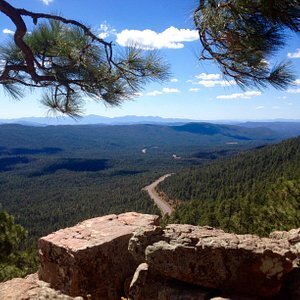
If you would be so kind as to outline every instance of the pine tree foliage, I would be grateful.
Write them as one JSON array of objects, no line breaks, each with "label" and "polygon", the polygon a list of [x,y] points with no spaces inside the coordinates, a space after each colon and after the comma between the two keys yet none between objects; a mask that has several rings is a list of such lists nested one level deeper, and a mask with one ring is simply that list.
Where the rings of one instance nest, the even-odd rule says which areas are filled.
[{"label": "pine tree foliage", "polygon": [[284,44],[286,36],[286,29],[299,33],[300,23],[300,0],[258,0],[254,1],[250,0],[200,0],[199,5],[194,14],[194,21],[198,30],[200,41],[203,47],[200,57],[202,59],[212,60],[217,63],[226,78],[234,79],[241,87],[253,86],[261,88],[271,85],[278,89],[284,89],[295,80],[290,63],[285,61],[279,63],[272,67],[269,64],[269,58],[273,56]]},{"label": "pine tree foliage", "polygon": [[[125,100],[133,98],[149,81],[163,81],[169,77],[169,66],[156,51],[143,51],[134,45],[128,47],[123,51],[116,49],[113,44],[98,37],[86,26],[76,21],[53,15],[35,13],[22,9],[15,8],[6,1],[0,1],[0,11],[6,15],[16,25],[16,30],[12,40],[5,45],[0,47],[0,82],[6,91],[14,98],[19,98],[23,95],[24,87],[33,88],[45,88],[46,92],[41,102],[54,111],[77,117],[80,114],[86,97],[112,105],[118,105]],[[23,17],[30,17],[35,25],[33,30],[29,34]]]},{"label": "pine tree foliage", "polygon": [[37,259],[36,251],[32,249],[22,249],[22,245],[27,236],[27,232],[20,224],[15,224],[14,219],[10,214],[5,211],[0,211],[0,282],[16,277],[24,276],[29,273],[36,271],[38,262]]},{"label": "pine tree foliage", "polygon": [[300,227],[300,136],[278,144],[264,147],[253,151],[245,152],[227,159],[221,159],[203,167],[195,167],[168,178],[159,185],[159,190],[163,191],[170,199],[178,200],[182,203],[171,216],[169,222],[176,222],[198,225],[208,225],[236,233],[253,233],[265,236],[275,230],[288,230]]}]

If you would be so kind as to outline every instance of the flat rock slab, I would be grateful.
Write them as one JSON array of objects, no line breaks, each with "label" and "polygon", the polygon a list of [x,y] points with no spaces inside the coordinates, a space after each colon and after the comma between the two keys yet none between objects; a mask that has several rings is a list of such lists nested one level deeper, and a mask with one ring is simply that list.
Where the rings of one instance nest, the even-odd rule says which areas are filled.
[{"label": "flat rock slab", "polygon": [[15,278],[11,280],[4,282],[0,283],[0,300],[40,300],[44,299],[69,300],[83,300],[82,296],[74,298],[63,294],[59,291],[50,288],[49,283],[44,282],[38,279],[38,274],[32,274],[24,278]]},{"label": "flat rock slab", "polygon": [[[254,235],[238,235],[229,233],[209,227],[200,227],[189,225],[175,225],[168,225],[163,232],[160,241],[151,243],[152,238],[149,229],[145,229],[145,233],[150,242],[148,246],[140,230],[130,241],[130,249],[134,249],[133,254],[138,253],[137,261],[140,260],[140,253],[145,252],[145,261],[148,265],[151,272],[155,272],[161,276],[174,279],[208,288],[218,289],[228,292],[261,297],[269,297],[278,293],[287,274],[293,267],[293,262],[298,255],[291,248],[287,239],[260,238]],[[153,235],[157,241],[157,228],[153,227]],[[137,249],[141,246],[145,249]]]},{"label": "flat rock slab", "polygon": [[40,239],[38,243],[41,266],[39,273],[39,278],[44,281],[49,282],[52,287],[72,296],[83,296],[84,298],[101,299],[119,299],[123,292],[124,281],[133,274],[137,266],[136,262],[128,251],[128,243],[133,234],[136,229],[144,226],[157,225],[159,218],[158,216],[131,212],[118,215],[110,215],[87,220],[73,227],[60,230]]}]

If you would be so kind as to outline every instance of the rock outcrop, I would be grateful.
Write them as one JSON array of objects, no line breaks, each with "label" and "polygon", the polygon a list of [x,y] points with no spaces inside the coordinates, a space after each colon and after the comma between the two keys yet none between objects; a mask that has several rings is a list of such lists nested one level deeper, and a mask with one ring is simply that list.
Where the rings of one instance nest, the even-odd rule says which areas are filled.
[{"label": "rock outcrop", "polygon": [[[293,269],[293,263],[297,257],[297,250],[292,246],[287,238],[262,238],[252,235],[241,235],[231,234],[209,227],[199,227],[188,225],[175,225],[168,225],[165,230],[155,227],[148,227],[138,230],[129,242],[129,249],[139,263],[143,260],[147,263],[148,273],[155,275],[159,284],[167,278],[203,287],[222,291],[222,293],[236,293],[242,295],[251,295],[255,297],[271,297],[278,294],[288,273]],[[132,296],[132,299],[141,299],[146,298],[148,292],[146,283],[140,289],[145,293],[138,297]],[[137,294],[137,284],[132,283],[131,294]],[[149,290],[153,285],[150,279]],[[161,237],[158,236],[161,231]]]},{"label": "rock outcrop", "polygon": [[71,297],[62,293],[60,291],[50,288],[50,284],[43,281],[39,280],[37,274],[32,274],[24,278],[16,278],[12,280],[6,282],[0,283],[0,300],[40,300],[44,299],[63,300],[83,300],[83,297]]},{"label": "rock outcrop", "polygon": [[138,265],[128,251],[128,243],[134,231],[144,226],[153,225],[157,224],[158,220],[158,216],[135,213],[126,213],[119,215],[111,215],[87,220],[73,227],[60,230],[40,239],[38,244],[41,263],[41,268],[39,272],[39,279],[49,282],[51,286],[62,291],[67,294],[73,296],[82,296],[86,298],[91,297],[91,299],[117,299],[121,297],[125,280],[133,274],[135,269]]},{"label": "rock outcrop", "polygon": [[158,226],[158,216],[141,214],[132,212],[118,215],[111,215],[87,220],[73,227],[60,230],[40,239],[38,244],[41,263],[39,278],[34,274],[22,279],[16,279],[0,284],[0,300],[72,299],[107,300],[119,299],[124,296],[131,300],[148,300],[152,299],[167,300],[203,300],[253,300],[260,299],[300,300],[300,272],[299,265],[300,243],[300,228],[286,232],[274,232],[267,238],[260,238],[254,235],[242,235],[230,234],[218,229],[177,224],[169,225],[164,229]]}]

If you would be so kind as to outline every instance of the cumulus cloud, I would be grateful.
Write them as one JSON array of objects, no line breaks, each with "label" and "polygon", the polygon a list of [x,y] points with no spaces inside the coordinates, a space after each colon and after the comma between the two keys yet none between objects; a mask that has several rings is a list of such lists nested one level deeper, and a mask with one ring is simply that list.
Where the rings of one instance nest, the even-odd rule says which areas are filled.
[{"label": "cumulus cloud", "polygon": [[194,41],[199,39],[198,33],[196,30],[184,29],[179,29],[172,26],[159,33],[149,29],[143,30],[130,30],[126,29],[117,34],[116,42],[122,46],[126,46],[134,44],[139,45],[143,49],[151,50],[152,49],[159,49],[166,48],[175,49],[179,49],[184,47],[184,42],[189,42]]},{"label": "cumulus cloud", "polygon": [[292,94],[296,94],[300,93],[300,88],[295,88],[293,89],[288,89],[287,92]]},{"label": "cumulus cloud", "polygon": [[100,25],[98,29],[99,34],[98,35],[99,38],[104,39],[108,37],[108,36],[112,34],[115,35],[117,34],[116,30],[112,27],[106,22],[105,22],[101,24]]},{"label": "cumulus cloud", "polygon": [[13,35],[15,32],[9,29],[4,29],[1,31],[5,34],[9,34]]},{"label": "cumulus cloud", "polygon": [[240,93],[236,93],[228,95],[220,95],[215,98],[219,99],[227,100],[230,99],[251,99],[249,98],[260,96],[262,93],[259,91],[246,91],[248,92]]},{"label": "cumulus cloud", "polygon": [[291,53],[288,53],[287,57],[290,58],[300,58],[300,48],[298,48],[295,52]]},{"label": "cumulus cloud", "polygon": [[189,91],[192,92],[196,92],[200,91],[200,88],[190,88]]},{"label": "cumulus cloud", "polygon": [[161,90],[162,91],[155,90],[151,92],[149,92],[145,95],[150,96],[156,96],[164,94],[172,94],[181,92],[178,90],[179,89],[166,87]]},{"label": "cumulus cloud", "polygon": [[167,88],[163,88],[162,92],[165,93],[179,93],[179,90],[175,88],[171,88],[165,87]]},{"label": "cumulus cloud", "polygon": [[195,83],[201,85],[208,87],[223,86],[222,87],[235,85],[237,83],[233,80],[228,80],[230,81],[224,80],[201,80]]},{"label": "cumulus cloud", "polygon": [[157,96],[163,94],[163,92],[161,91],[155,90],[151,92],[149,92],[145,95],[150,96]]},{"label": "cumulus cloud", "polygon": [[170,79],[170,82],[175,83],[179,81],[177,78],[174,78]]},{"label": "cumulus cloud", "polygon": [[212,74],[202,73],[200,74],[195,76],[195,78],[203,80],[219,80],[221,76],[220,74]]},{"label": "cumulus cloud", "polygon": [[264,108],[264,106],[258,106],[254,109],[259,110]]},{"label": "cumulus cloud", "polygon": [[200,74],[195,76],[196,80],[188,80],[185,82],[190,83],[197,85],[201,85],[207,87],[212,87],[219,86],[224,87],[229,86],[236,85],[236,82],[233,80],[221,80],[221,75],[219,74],[214,74],[202,73]]},{"label": "cumulus cloud", "polygon": [[54,1],[55,0],[40,0],[46,5],[48,5]]}]

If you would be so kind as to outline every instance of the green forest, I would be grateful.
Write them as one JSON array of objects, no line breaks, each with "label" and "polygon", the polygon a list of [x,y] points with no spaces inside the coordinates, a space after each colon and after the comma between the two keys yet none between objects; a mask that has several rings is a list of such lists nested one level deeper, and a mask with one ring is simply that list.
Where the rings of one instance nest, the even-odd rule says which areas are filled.
[{"label": "green forest", "polygon": [[224,158],[202,167],[193,167],[168,178],[158,186],[159,190],[164,192],[169,199],[176,200],[180,203],[167,222],[188,223],[196,225],[208,225],[241,234],[248,233],[255,233],[264,237],[274,230],[287,230],[300,226],[300,136],[275,145],[264,146],[256,150],[238,154],[228,158]]},{"label": "green forest", "polygon": [[[296,200],[299,195],[299,165],[295,163],[299,157],[299,139],[293,140],[269,147],[264,145],[277,143],[286,137],[286,133],[272,129],[275,124],[260,124],[251,128],[241,126],[203,123],[194,124],[105,126],[101,125],[69,126],[52,126],[38,127],[15,125],[0,125],[0,198],[2,222],[0,237],[6,248],[7,257],[0,262],[0,281],[17,276],[22,276],[37,269],[38,265],[36,243],[38,238],[59,229],[74,225],[83,220],[112,213],[119,213],[130,211],[159,214],[159,211],[143,188],[164,174],[174,172],[179,174],[168,179],[161,187],[170,197],[186,203],[179,206],[174,215],[167,221],[200,224],[208,224],[239,232],[256,232],[260,234],[272,228],[280,229],[295,226],[297,217]],[[271,207],[288,217],[283,224],[273,222],[274,212],[266,209]],[[267,178],[271,179],[266,184],[270,191],[263,200],[257,192],[265,188],[260,183]],[[257,210],[264,216],[264,226],[257,230],[257,224],[260,220],[253,219],[253,214],[258,215]],[[300,126],[291,122],[289,135],[296,135]],[[279,206],[275,197],[287,195],[289,206],[281,199],[283,207]],[[254,203],[251,197],[254,186],[256,191]],[[258,204],[265,203],[264,209],[268,212],[263,212]],[[258,149],[253,152],[242,154],[249,149]],[[253,180],[255,174],[260,174],[260,178]],[[235,209],[239,210],[239,215],[235,214]],[[240,194],[239,198],[235,198],[236,193]]]},{"label": "green forest", "polygon": [[[203,124],[189,126],[134,125],[126,126],[60,126],[32,127],[17,125],[0,125],[0,204],[14,216],[16,221],[28,230],[28,239],[33,241],[42,236],[60,228],[73,225],[82,220],[111,213],[120,213],[126,211],[137,211],[151,213],[158,212],[146,193],[140,190],[145,186],[163,174],[170,172],[177,172],[191,166],[200,165],[224,156],[229,156],[244,150],[280,140],[280,136],[266,128],[250,129],[237,126]],[[173,160],[172,154],[179,156],[179,160]]]}]

